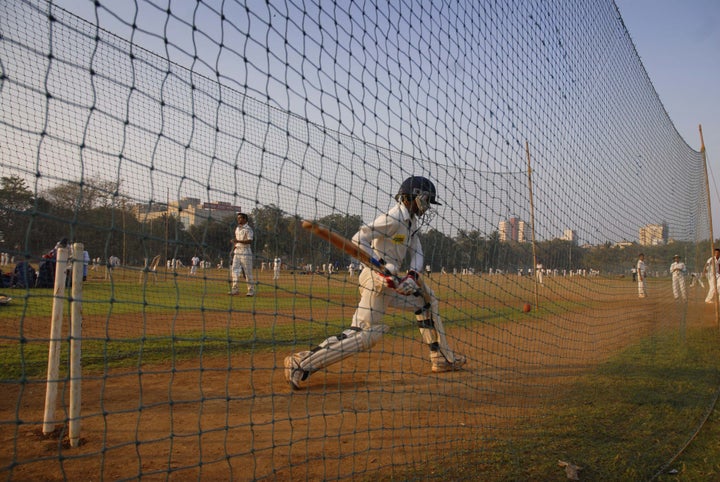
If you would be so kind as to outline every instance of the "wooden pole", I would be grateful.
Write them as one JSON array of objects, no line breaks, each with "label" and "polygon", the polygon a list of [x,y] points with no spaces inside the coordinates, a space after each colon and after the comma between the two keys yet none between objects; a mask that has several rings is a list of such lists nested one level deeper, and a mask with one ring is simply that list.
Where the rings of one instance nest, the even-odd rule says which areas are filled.
[{"label": "wooden pole", "polygon": [[[700,152],[703,162],[705,177],[705,184],[707,199],[707,205],[711,250],[711,256],[714,260],[714,239],[710,192],[708,172],[706,155],[703,134],[701,125],[699,125],[699,132],[701,144]],[[715,294],[714,298],[716,322],[720,329],[720,304],[719,295],[717,288],[717,262],[712,262],[712,271],[713,277],[711,282],[715,282]]]},{"label": "wooden pole", "polygon": [[57,395],[59,380],[59,371],[63,312],[67,263],[68,257],[68,249],[60,246],[55,253],[55,274],[51,321],[51,327],[49,345],[48,366],[46,384],[46,393],[43,426],[43,434],[48,435],[55,429],[55,415]]},{"label": "wooden pole", "polygon": [[82,302],[83,270],[83,257],[84,245],[80,243],[73,243],[71,303],[70,356],[70,388],[69,427],[68,434],[71,447],[79,447],[81,403],[81,344],[82,336],[81,331],[82,319],[81,306]]},{"label": "wooden pole", "polygon": [[535,310],[539,310],[539,296],[538,291],[539,287],[537,258],[536,251],[535,226],[534,213],[534,207],[532,178],[531,159],[528,142],[526,140],[527,167],[530,205],[531,225],[532,250],[533,258],[533,272],[535,276],[535,304]]}]

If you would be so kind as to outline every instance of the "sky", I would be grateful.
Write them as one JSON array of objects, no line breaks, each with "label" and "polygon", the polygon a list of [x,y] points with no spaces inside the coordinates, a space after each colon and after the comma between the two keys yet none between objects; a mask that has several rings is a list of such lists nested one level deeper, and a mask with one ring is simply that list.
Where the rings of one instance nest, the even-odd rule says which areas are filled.
[{"label": "sky", "polygon": [[701,146],[698,126],[702,125],[709,175],[714,238],[720,237],[720,198],[718,194],[720,178],[720,12],[720,0],[615,0],[626,27],[647,72],[674,125],[690,147],[699,151]]},{"label": "sky", "polygon": [[[61,28],[57,14],[53,23],[54,59],[73,58],[73,62],[53,62],[49,80],[28,61],[25,73],[39,87],[26,89],[33,101],[43,105],[42,89],[51,84],[54,96],[45,111],[51,116],[64,141],[45,140],[41,157],[28,149],[26,173],[54,184],[55,152],[71,149],[59,178],[70,179],[79,171],[100,177],[108,172],[122,183],[122,192],[138,200],[161,203],[169,198],[194,197],[249,207],[271,203],[317,217],[334,212],[359,212],[368,218],[391,202],[397,180],[424,170],[445,189],[441,219],[452,228],[471,225],[488,232],[513,214],[527,219],[527,191],[525,187],[525,141],[533,146],[534,172],[538,235],[550,238],[574,228],[584,243],[634,239],[639,219],[617,192],[633,198],[639,189],[632,179],[652,177],[652,183],[643,184],[644,222],[666,222],[683,236],[683,225],[694,222],[680,204],[664,202],[681,186],[659,166],[679,166],[675,152],[694,158],[680,139],[665,130],[659,140],[652,122],[665,118],[661,106],[648,100],[648,84],[620,27],[612,1],[588,2],[581,16],[571,4],[534,0],[505,13],[503,0],[487,3],[500,9],[481,13],[475,1],[459,2],[467,11],[420,9],[404,16],[368,7],[367,17],[356,13],[360,1],[312,15],[295,3],[252,1],[253,8],[219,14],[217,0],[194,4],[174,0],[170,9],[161,8],[162,1],[54,0],[56,4],[101,27],[103,41],[96,45],[93,26]],[[710,166],[716,226],[720,226],[720,197],[715,183],[720,149],[717,82],[719,0],[616,0],[649,76],[674,125],[689,148],[700,150],[698,124],[703,124]],[[33,16],[17,9],[15,30],[35,43]],[[43,116],[15,116],[22,132],[41,132]],[[588,178],[608,180],[589,203],[582,180]],[[309,134],[306,119],[344,139],[327,143],[329,134]],[[306,43],[283,42],[283,38],[297,39],[307,29],[312,33]],[[250,95],[216,91],[216,75],[221,84]],[[125,40],[141,48],[130,58]],[[479,21],[449,27],[458,18]],[[184,68],[167,70],[167,58]],[[457,35],[455,29],[465,26],[471,35]],[[237,2],[221,2],[228,8],[237,8]],[[580,140],[593,139],[583,150]],[[280,118],[278,112],[299,114]],[[390,9],[394,2],[377,2]]]}]

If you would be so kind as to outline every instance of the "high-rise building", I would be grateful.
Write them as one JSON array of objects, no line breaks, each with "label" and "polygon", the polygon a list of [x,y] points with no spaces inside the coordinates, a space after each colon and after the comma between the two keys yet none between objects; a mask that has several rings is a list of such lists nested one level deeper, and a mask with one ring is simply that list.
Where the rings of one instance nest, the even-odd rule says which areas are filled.
[{"label": "high-rise building", "polygon": [[531,241],[529,233],[529,225],[525,221],[519,220],[517,223],[517,241],[521,243],[525,242],[529,242]]},{"label": "high-rise building", "polygon": [[577,245],[578,241],[577,234],[574,230],[570,229],[565,229],[561,238],[562,240],[566,241],[570,241],[572,244]]},{"label": "high-rise building", "polygon": [[500,241],[503,242],[513,241],[518,242],[525,242],[529,241],[528,231],[529,233],[529,227],[525,221],[523,221],[516,217],[512,217],[505,221],[500,221],[498,225],[498,232]]},{"label": "high-rise building", "polygon": [[164,203],[142,204],[137,205],[133,208],[133,212],[139,221],[146,222],[161,218],[168,215],[174,216],[180,220],[186,228],[191,226],[200,224],[208,220],[211,216],[215,219],[228,216],[228,214],[241,211],[241,208],[226,202],[220,202],[202,203],[200,199],[196,198],[183,198],[177,201],[170,201],[168,205]]},{"label": "high-rise building", "polygon": [[507,221],[500,221],[498,227],[499,240],[502,242],[506,242],[509,240],[508,237],[508,225]]},{"label": "high-rise building", "polygon": [[650,246],[667,244],[668,238],[668,228],[666,223],[661,224],[648,224],[639,228],[639,245]]}]

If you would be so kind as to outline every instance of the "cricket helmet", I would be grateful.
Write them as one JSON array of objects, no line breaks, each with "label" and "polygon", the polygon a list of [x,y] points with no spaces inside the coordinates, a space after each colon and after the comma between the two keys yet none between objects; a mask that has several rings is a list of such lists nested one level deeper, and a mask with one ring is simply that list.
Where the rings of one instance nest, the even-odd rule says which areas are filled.
[{"label": "cricket helmet", "polygon": [[429,203],[439,205],[441,204],[436,200],[437,192],[433,183],[427,178],[419,176],[413,176],[408,178],[401,184],[398,192],[398,196],[403,195],[407,195],[415,197],[417,196],[426,195]]},{"label": "cricket helmet", "polygon": [[429,204],[441,205],[436,199],[437,192],[433,183],[427,178],[420,176],[413,176],[408,178],[401,184],[395,199],[399,200],[405,196],[412,202],[416,203],[419,209],[419,214],[423,214],[430,208]]}]

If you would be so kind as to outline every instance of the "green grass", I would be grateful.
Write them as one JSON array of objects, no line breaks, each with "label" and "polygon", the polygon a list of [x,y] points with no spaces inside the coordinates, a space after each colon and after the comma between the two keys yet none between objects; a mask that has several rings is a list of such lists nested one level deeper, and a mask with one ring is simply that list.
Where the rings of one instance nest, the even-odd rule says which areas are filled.
[{"label": "green grass", "polygon": [[[689,480],[720,480],[720,407],[716,406],[708,423],[702,427],[711,401],[715,399],[720,383],[720,349],[714,327],[689,331],[685,343],[674,333],[656,334],[622,352],[575,382],[563,397],[553,396],[539,413],[533,413],[528,421],[514,428],[513,433],[502,440],[479,440],[477,449],[453,454],[460,462],[452,464],[438,463],[431,468],[439,480],[565,480],[564,469],[558,466],[559,459],[583,467],[580,481],[634,481],[655,479],[662,481]],[[679,453],[700,427],[702,430],[687,451]],[[412,471],[406,478],[415,479],[420,474]]]},{"label": "green grass", "polygon": [[[291,314],[304,311],[313,313],[311,318],[296,322],[291,317],[268,326],[249,325],[220,329],[185,331],[168,336],[143,336],[140,332],[121,338],[95,339],[84,336],[82,342],[83,371],[90,374],[101,372],[109,368],[124,368],[165,361],[169,359],[180,361],[200,357],[226,356],[229,352],[271,350],[281,346],[309,346],[345,328],[357,299],[357,284],[322,278],[302,279],[303,283],[285,284],[273,297],[228,297],[226,283],[211,279],[190,279],[179,277],[153,284],[141,284],[134,281],[117,281],[113,283],[93,282],[84,284],[82,310],[84,317],[97,316],[107,320],[116,315],[136,315],[148,323],[170,320],[184,312],[203,314],[229,313],[236,311],[277,314]],[[17,338],[0,340],[0,381],[41,379],[47,375],[48,338],[35,339],[25,338],[19,333]],[[35,316],[48,321],[48,335],[54,295],[52,289],[10,290],[13,302],[0,310],[0,321]],[[490,310],[477,305],[471,311],[448,308],[443,313],[447,323],[469,326],[480,321],[487,323],[502,323],[517,317],[517,310],[511,307]],[[398,336],[417,331],[415,323],[405,314],[391,314],[384,320]],[[61,368],[67,368],[69,342],[67,338],[61,341]],[[64,304],[65,324],[70,319],[68,302]],[[337,308],[345,302],[347,311],[338,315]],[[264,286],[264,291],[276,288]]]}]

